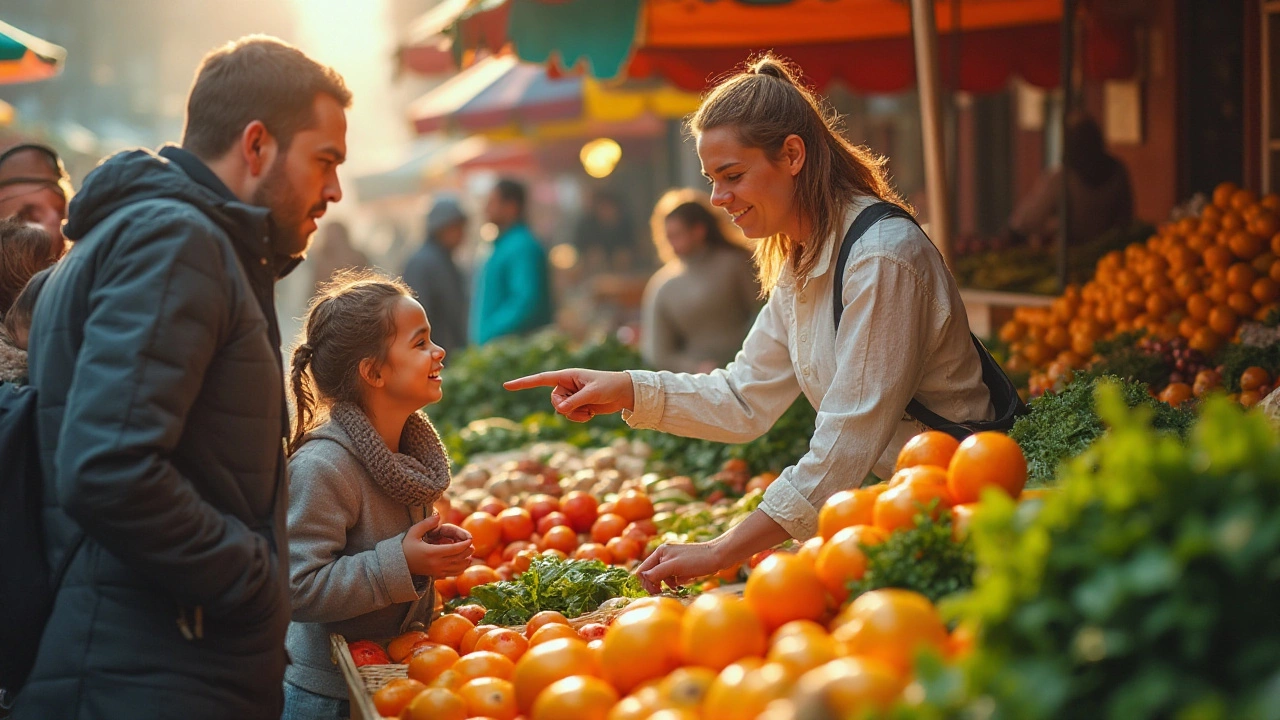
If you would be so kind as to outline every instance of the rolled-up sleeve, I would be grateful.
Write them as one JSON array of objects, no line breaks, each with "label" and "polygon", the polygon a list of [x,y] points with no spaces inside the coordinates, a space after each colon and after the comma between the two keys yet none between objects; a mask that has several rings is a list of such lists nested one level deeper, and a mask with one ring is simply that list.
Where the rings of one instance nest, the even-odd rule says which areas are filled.
[{"label": "rolled-up sleeve", "polygon": [[623,414],[631,428],[657,430],[677,435],[728,443],[748,442],[766,433],[800,393],[788,349],[787,338],[788,326],[782,316],[781,303],[771,299],[758,316],[735,360],[726,367],[707,374],[694,374],[642,371],[630,371],[635,399],[633,411]]},{"label": "rolled-up sleeve", "polygon": [[844,308],[836,339],[837,367],[833,382],[819,405],[815,431],[807,454],[794,466],[787,468],[767,489],[760,509],[797,539],[807,539],[817,532],[818,510],[833,493],[860,485],[892,440],[907,405],[919,385],[934,323],[944,321],[946,311],[935,299],[918,271],[900,260],[880,255],[859,259],[847,269],[844,284]]}]

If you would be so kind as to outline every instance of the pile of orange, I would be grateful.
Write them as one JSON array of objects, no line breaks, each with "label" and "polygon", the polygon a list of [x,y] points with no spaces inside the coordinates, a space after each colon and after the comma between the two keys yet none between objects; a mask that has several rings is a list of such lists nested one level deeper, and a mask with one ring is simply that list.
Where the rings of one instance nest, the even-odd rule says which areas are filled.
[{"label": "pile of orange", "polygon": [[1242,321],[1261,320],[1280,306],[1280,195],[1273,193],[1262,196],[1229,182],[1219,185],[1199,215],[1164,223],[1150,239],[1107,254],[1097,263],[1094,278],[1080,287],[1071,286],[1047,308],[1019,308],[1000,331],[1000,338],[1011,345],[1010,369],[1033,371],[1032,394],[1051,386],[1059,376],[1090,361],[1095,342],[1120,333],[1142,330],[1155,337],[1183,337],[1192,348],[1210,355],[1235,336]]},{"label": "pile of orange", "polygon": [[742,596],[706,592],[688,606],[668,597],[635,600],[608,627],[587,625],[575,629],[560,613],[536,614],[522,631],[481,624],[485,609],[466,605],[436,620],[427,632],[405,633],[387,647],[390,658],[407,665],[407,678],[392,681],[373,695],[380,714],[412,720],[496,719],[666,720],[796,718],[816,709],[842,717],[877,711],[899,700],[912,680],[913,657],[923,648],[952,658],[972,644],[961,630],[949,634],[929,599],[908,590],[886,589],[864,593],[845,606],[849,583],[862,577],[867,565],[864,549],[914,525],[924,512],[951,513],[962,533],[980,495],[993,489],[1018,499],[1023,494],[1027,465],[1018,444],[1001,433],[980,433],[960,442],[940,432],[926,432],[912,439],[901,451],[894,478],[884,485],[836,494],[820,509],[819,534],[795,553],[779,552],[768,555],[752,570]]}]

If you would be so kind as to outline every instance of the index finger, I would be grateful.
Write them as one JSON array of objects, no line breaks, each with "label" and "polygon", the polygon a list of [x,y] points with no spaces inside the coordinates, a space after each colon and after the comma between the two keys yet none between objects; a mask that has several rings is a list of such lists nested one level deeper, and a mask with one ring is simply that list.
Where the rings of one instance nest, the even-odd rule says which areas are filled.
[{"label": "index finger", "polygon": [[511,391],[542,387],[555,387],[559,385],[561,380],[565,375],[567,371],[548,371],[507,381],[502,384],[504,388]]}]

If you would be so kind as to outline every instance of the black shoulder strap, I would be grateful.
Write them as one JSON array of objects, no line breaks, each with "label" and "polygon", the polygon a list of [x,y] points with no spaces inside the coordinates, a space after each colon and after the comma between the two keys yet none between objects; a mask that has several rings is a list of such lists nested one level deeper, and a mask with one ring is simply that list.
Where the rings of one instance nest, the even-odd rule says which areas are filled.
[{"label": "black shoulder strap", "polygon": [[838,255],[833,284],[834,325],[838,331],[844,307],[842,294],[844,273],[850,253],[855,243],[875,224],[888,217],[901,217],[915,223],[915,219],[905,210],[896,204],[883,201],[877,201],[860,212],[845,235]]},{"label": "black shoulder strap", "polygon": [[[984,383],[988,387],[997,417],[991,421],[969,422],[953,422],[931,411],[913,397],[906,408],[907,413],[930,428],[943,431],[961,439],[975,432],[985,430],[1008,430],[1016,418],[1027,411],[1013,384],[979,339],[971,333],[971,339],[979,356]],[[844,308],[843,297],[843,276],[853,246],[872,225],[888,217],[905,218],[918,226],[914,217],[901,207],[889,202],[879,201],[861,211],[844,237],[838,256],[833,283],[833,307],[834,323],[837,333]]]}]

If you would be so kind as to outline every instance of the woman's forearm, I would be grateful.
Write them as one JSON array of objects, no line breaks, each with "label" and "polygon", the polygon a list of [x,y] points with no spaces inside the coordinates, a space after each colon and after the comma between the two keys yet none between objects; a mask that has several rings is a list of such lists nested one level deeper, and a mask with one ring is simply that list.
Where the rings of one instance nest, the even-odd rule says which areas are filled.
[{"label": "woman's forearm", "polygon": [[773,547],[791,538],[790,534],[780,525],[761,510],[757,509],[748,515],[744,521],[711,542],[715,548],[721,567],[728,567],[745,561],[757,553]]}]

